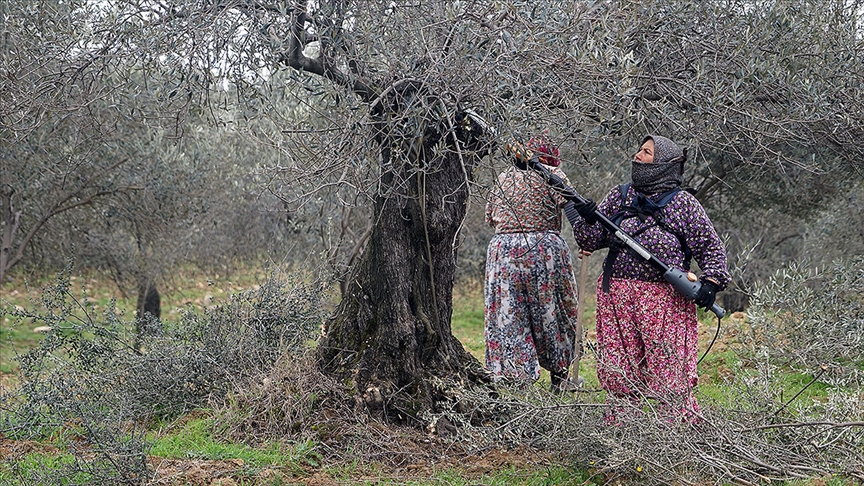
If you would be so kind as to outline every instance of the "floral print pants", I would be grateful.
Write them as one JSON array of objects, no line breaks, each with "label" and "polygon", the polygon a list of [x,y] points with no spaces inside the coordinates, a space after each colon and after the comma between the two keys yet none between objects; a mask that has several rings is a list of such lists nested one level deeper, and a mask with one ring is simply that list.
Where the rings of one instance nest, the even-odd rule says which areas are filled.
[{"label": "floral print pants", "polygon": [[490,241],[487,254],[484,291],[485,315],[486,367],[495,375],[520,380],[537,381],[541,367],[557,374],[566,374],[574,357],[576,310],[577,312],[576,286],[571,265],[570,251],[566,242],[555,232],[496,234]]},{"label": "floral print pants", "polygon": [[699,409],[693,390],[697,382],[696,372],[698,344],[697,316],[694,302],[677,293],[670,284],[663,282],[644,282],[635,280],[612,278],[608,294],[602,292],[600,279],[597,288],[597,328],[598,362],[597,375],[602,388],[607,391],[607,400],[611,406],[606,417],[607,422],[616,423],[625,410],[639,412],[646,403],[641,398],[656,399],[658,413],[668,419],[686,418],[691,421],[698,415]]}]

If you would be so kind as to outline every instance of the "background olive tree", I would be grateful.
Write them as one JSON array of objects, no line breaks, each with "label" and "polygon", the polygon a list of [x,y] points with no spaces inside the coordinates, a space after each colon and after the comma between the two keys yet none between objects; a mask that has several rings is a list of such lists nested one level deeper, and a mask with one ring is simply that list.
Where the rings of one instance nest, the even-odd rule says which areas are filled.
[{"label": "background olive tree", "polygon": [[[263,188],[267,175],[255,170],[279,154],[266,144],[250,143],[234,129],[233,118],[243,116],[234,103],[216,113],[205,102],[225,101],[232,93],[182,90],[169,63],[147,64],[134,56],[158,57],[160,53],[140,51],[135,39],[121,35],[129,19],[113,16],[109,6],[82,2],[47,3],[37,7],[25,2],[3,3],[2,56],[3,95],[0,104],[0,215],[0,282],[6,282],[10,270],[22,264],[38,272],[62,268],[72,256],[80,267],[104,270],[116,281],[122,293],[139,293],[139,301],[161,284],[177,265],[191,263],[210,268],[228,268],[242,258],[249,262],[286,249],[292,231],[285,217],[284,204]],[[286,104],[282,110],[297,109]]]}]

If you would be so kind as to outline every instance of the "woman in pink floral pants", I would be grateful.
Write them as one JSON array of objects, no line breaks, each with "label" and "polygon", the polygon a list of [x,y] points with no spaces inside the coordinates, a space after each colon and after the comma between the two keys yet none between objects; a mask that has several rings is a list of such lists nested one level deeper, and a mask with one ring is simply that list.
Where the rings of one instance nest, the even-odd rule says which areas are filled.
[{"label": "woman in pink floral pants", "polygon": [[[637,410],[641,408],[642,398],[658,399],[661,413],[668,416],[695,415],[700,410],[692,391],[697,382],[696,366],[698,338],[695,304],[679,294],[667,283],[642,282],[626,279],[612,279],[610,292],[597,292],[598,381],[613,399],[609,401],[613,407],[606,419],[613,421],[626,409]],[[615,403],[614,398],[625,399],[628,403]]]},{"label": "woman in pink floral pants", "polygon": [[[581,249],[589,252],[604,248],[610,249],[604,262],[604,273],[598,282],[597,301],[598,378],[610,404],[606,421],[617,424],[626,409],[640,414],[647,397],[657,404],[657,412],[668,418],[697,419],[699,408],[693,392],[697,382],[697,325],[696,304],[709,309],[717,293],[729,283],[725,248],[701,204],[688,192],[681,190],[686,152],[668,138],[648,135],[632,161],[630,185],[612,189],[598,206],[590,201],[576,208],[580,216],[574,224],[574,236]],[[618,222],[622,229],[668,265],[689,271],[691,256],[701,271],[701,289],[694,302],[681,296],[664,280],[661,272],[642,257],[617,243],[617,239],[596,221],[595,210]],[[672,197],[664,207],[657,207],[666,195]]]}]

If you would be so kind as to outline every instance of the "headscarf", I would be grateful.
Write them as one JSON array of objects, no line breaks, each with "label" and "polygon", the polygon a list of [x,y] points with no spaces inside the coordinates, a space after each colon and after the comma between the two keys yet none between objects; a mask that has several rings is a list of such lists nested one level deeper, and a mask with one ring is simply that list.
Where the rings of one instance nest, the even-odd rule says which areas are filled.
[{"label": "headscarf", "polygon": [[644,163],[636,161],[632,161],[631,175],[632,185],[635,190],[644,194],[655,194],[665,192],[682,185],[683,181],[684,163],[686,159],[686,152],[668,138],[654,135],[648,135],[643,139],[642,144],[649,140],[653,140],[655,146],[653,163]]},{"label": "headscarf", "polygon": [[545,131],[540,134],[530,139],[526,144],[526,148],[534,152],[541,154],[538,159],[542,164],[553,167],[558,167],[561,162],[559,149],[553,140],[548,136],[548,132]]}]

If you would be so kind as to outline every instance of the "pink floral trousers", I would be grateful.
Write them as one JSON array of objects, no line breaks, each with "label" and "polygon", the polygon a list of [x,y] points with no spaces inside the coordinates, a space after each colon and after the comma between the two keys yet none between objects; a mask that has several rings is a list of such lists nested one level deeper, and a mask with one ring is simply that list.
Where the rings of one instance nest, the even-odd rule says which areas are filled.
[{"label": "pink floral trousers", "polygon": [[670,284],[663,282],[644,282],[635,280],[612,278],[608,294],[602,291],[599,278],[597,290],[597,326],[598,362],[597,375],[602,388],[607,391],[607,402],[611,405],[606,417],[608,423],[616,423],[626,411],[640,413],[647,397],[656,400],[658,414],[670,420],[684,418],[693,421],[698,416],[699,408],[693,392],[697,382],[698,329],[695,304],[676,292]]}]

